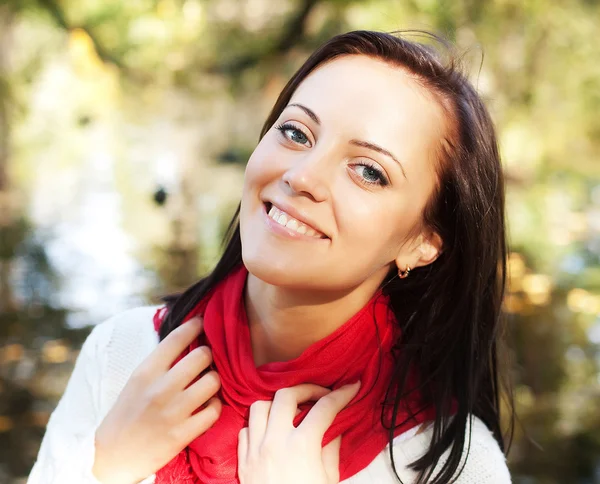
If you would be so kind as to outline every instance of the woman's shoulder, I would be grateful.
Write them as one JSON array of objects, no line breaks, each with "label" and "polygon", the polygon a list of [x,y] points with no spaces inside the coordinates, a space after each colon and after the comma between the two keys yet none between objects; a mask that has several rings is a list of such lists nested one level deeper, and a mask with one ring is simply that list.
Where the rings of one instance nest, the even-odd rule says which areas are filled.
[{"label": "woman's shoulder", "polygon": [[96,355],[106,354],[107,351],[124,349],[131,344],[139,345],[139,343],[145,343],[150,346],[158,344],[158,337],[153,326],[153,316],[160,306],[140,306],[120,312],[95,325],[86,339],[82,348],[82,353],[92,353]]},{"label": "woman's shoulder", "polygon": [[155,313],[162,306],[142,306],[126,310],[115,315],[98,325],[94,330],[101,334],[105,344],[105,351],[112,356],[119,356],[119,358],[125,364],[127,360],[138,360],[140,356],[144,357],[156,347],[159,341],[158,336],[154,328],[153,319]]},{"label": "woman's shoulder", "polygon": [[[467,438],[464,446],[461,464],[462,470],[456,482],[462,484],[476,483],[481,484],[506,484],[511,482],[510,476],[505,457],[496,439],[482,420],[474,416],[467,423]],[[430,425],[424,430],[408,438],[400,439],[394,443],[394,456],[401,462],[413,462],[424,454],[428,448],[433,434],[433,426]],[[446,461],[449,451],[446,451],[436,469],[440,469]]]},{"label": "woman's shoulder", "polygon": [[84,344],[83,352],[90,352],[93,356],[92,364],[98,368],[102,379],[98,384],[102,386],[100,408],[105,409],[110,407],[135,369],[158,345],[158,335],[154,329],[153,317],[159,306],[142,306],[120,312],[95,326]]},{"label": "woman's shoulder", "polygon": [[[470,443],[467,438],[465,445],[461,462],[462,471],[455,482],[459,484],[510,484],[511,480],[505,457],[497,441],[484,423],[478,417],[473,417],[471,422],[467,424],[467,437],[470,430]],[[416,427],[394,438],[393,453],[395,465],[399,476],[405,484],[409,484],[415,481],[417,474],[408,467],[413,462],[425,454],[430,444],[433,432],[432,426],[428,426],[420,432]],[[358,484],[375,482],[386,483],[393,483],[398,482],[393,472],[389,454],[389,447],[386,447],[368,467],[343,483]],[[446,461],[449,451],[446,452],[436,467],[436,471],[440,470]]]},{"label": "woman's shoulder", "polygon": [[492,433],[483,421],[474,416],[471,425],[471,436],[470,443],[465,444],[465,448],[469,445],[468,453],[465,452],[466,460],[465,469],[472,480],[464,482],[475,482],[495,484],[505,484],[511,482],[510,475],[505,456],[498,442]]},{"label": "woman's shoulder", "polygon": [[127,351],[129,346],[142,347],[146,346],[153,347],[158,343],[158,336],[154,329],[153,322],[153,317],[155,313],[161,306],[140,306],[120,312],[94,326],[84,345],[87,347],[93,346],[97,354],[108,352],[123,350]]},{"label": "woman's shoulder", "polygon": [[137,334],[140,338],[156,340],[157,335],[154,329],[153,320],[156,311],[163,306],[155,306],[140,306],[129,309],[116,314],[98,325],[106,327],[109,332],[111,332],[112,340],[122,337],[125,337],[132,333]]}]

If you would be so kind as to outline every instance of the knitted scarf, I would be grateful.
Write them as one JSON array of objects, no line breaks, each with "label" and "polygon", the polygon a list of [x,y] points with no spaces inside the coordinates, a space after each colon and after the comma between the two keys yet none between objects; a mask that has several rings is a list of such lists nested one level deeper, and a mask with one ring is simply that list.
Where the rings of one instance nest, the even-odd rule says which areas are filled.
[{"label": "knitted scarf", "polygon": [[[156,484],[230,484],[239,483],[237,475],[237,441],[239,430],[248,425],[249,407],[255,400],[272,400],[277,389],[305,383],[311,383],[334,389],[360,379],[361,385],[358,395],[337,416],[323,438],[323,447],[342,433],[340,456],[340,480],[347,479],[367,466],[388,444],[389,432],[381,425],[381,412],[385,391],[391,380],[393,369],[392,346],[399,334],[387,298],[380,291],[355,315],[327,337],[311,345],[298,357],[289,361],[267,363],[256,367],[253,358],[248,322],[243,301],[247,271],[242,265],[213,289],[186,317],[185,322],[198,314],[204,317],[204,330],[199,339],[184,352],[174,364],[194,348],[206,344],[212,348],[213,364],[221,379],[221,388],[218,394],[223,404],[220,417],[212,427],[194,440],[156,474]],[[394,431],[395,436],[433,417],[430,411],[419,412],[419,392],[412,392],[410,401],[402,402],[396,423],[402,423]],[[295,419],[295,426],[301,422],[315,402],[299,405],[300,412]],[[167,308],[160,308],[154,316],[155,329],[159,330]],[[417,413],[416,417],[406,419],[409,411]]]}]

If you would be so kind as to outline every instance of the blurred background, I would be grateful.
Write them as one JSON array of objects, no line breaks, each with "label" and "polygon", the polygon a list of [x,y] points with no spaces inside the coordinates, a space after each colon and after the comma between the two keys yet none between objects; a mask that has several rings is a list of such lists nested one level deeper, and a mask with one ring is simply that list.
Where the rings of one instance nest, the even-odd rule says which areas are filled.
[{"label": "blurred background", "polygon": [[600,3],[596,0],[403,0],[277,0],[0,0],[0,483],[23,483],[33,463],[49,416],[64,389],[80,347],[93,325],[124,309],[157,301],[159,296],[188,286],[215,263],[224,230],[239,200],[245,162],[255,146],[263,120],[286,80],[317,45],[336,33],[361,28],[390,31],[402,28],[421,28],[443,33],[461,48],[472,79],[485,98],[497,124],[508,183],[508,221],[513,252],[510,258],[510,291],[505,303],[519,420],[509,460],[515,484],[600,483],[600,63]]}]

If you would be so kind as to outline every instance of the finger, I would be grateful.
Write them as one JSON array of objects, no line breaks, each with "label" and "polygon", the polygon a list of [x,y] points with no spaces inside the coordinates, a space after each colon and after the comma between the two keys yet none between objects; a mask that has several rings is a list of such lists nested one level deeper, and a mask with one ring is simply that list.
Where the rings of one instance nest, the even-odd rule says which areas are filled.
[{"label": "finger", "polygon": [[219,398],[213,396],[207,403],[205,407],[197,413],[188,418],[182,425],[183,428],[182,433],[183,434],[182,438],[185,442],[184,446],[187,445],[197,437],[201,435],[214,425],[214,424],[218,419],[222,410],[222,404]]},{"label": "finger", "polygon": [[360,381],[356,383],[344,386],[334,391],[323,397],[314,405],[298,428],[320,442],[326,430],[330,427],[338,413],[356,396],[360,387]]},{"label": "finger", "polygon": [[201,318],[195,317],[184,323],[167,335],[165,339],[159,343],[155,350],[150,354],[145,363],[152,371],[161,371],[165,372],[169,370],[172,364],[177,358],[199,335],[202,331],[203,325]]},{"label": "finger", "polygon": [[340,435],[322,448],[322,459],[324,468],[330,482],[338,483],[340,478],[339,471],[340,450],[342,438]]},{"label": "finger", "polygon": [[266,432],[271,403],[270,401],[255,401],[250,407],[248,430],[249,434],[248,438],[249,444],[249,452],[257,451],[263,441]]},{"label": "finger", "polygon": [[197,409],[203,405],[213,397],[218,391],[221,385],[221,381],[219,375],[214,371],[210,371],[201,377],[198,381],[194,383],[188,388],[181,393],[179,400],[178,398],[182,414],[186,416],[190,415]]},{"label": "finger", "polygon": [[196,348],[186,355],[169,370],[165,377],[166,381],[165,384],[171,391],[183,390],[212,363],[212,351],[206,346],[201,346]]},{"label": "finger", "polygon": [[241,429],[238,435],[238,444],[237,448],[238,458],[238,469],[242,469],[245,464],[247,458],[248,450],[248,426]]},{"label": "finger", "polygon": [[302,384],[297,386],[280,389],[275,394],[269,417],[267,433],[284,431],[292,429],[294,419],[297,414],[299,404],[311,400],[316,400],[330,393],[330,389],[314,384]]}]

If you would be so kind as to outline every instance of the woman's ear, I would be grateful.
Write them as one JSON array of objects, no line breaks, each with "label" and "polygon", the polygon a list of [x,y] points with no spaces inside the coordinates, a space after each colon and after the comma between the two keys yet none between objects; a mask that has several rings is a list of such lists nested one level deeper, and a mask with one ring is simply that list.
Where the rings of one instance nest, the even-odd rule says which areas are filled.
[{"label": "woman's ear", "polygon": [[399,256],[396,260],[396,265],[400,271],[405,271],[408,266],[412,269],[430,264],[436,260],[442,252],[443,248],[443,243],[441,238],[436,232],[432,232],[426,235],[425,234],[421,234],[417,237],[415,246],[409,255],[404,254]]},{"label": "woman's ear", "polygon": [[436,233],[432,232],[427,238],[423,238],[417,249],[419,256],[419,260],[415,266],[416,267],[427,265],[432,263],[441,255],[443,247],[443,243],[440,236]]}]

